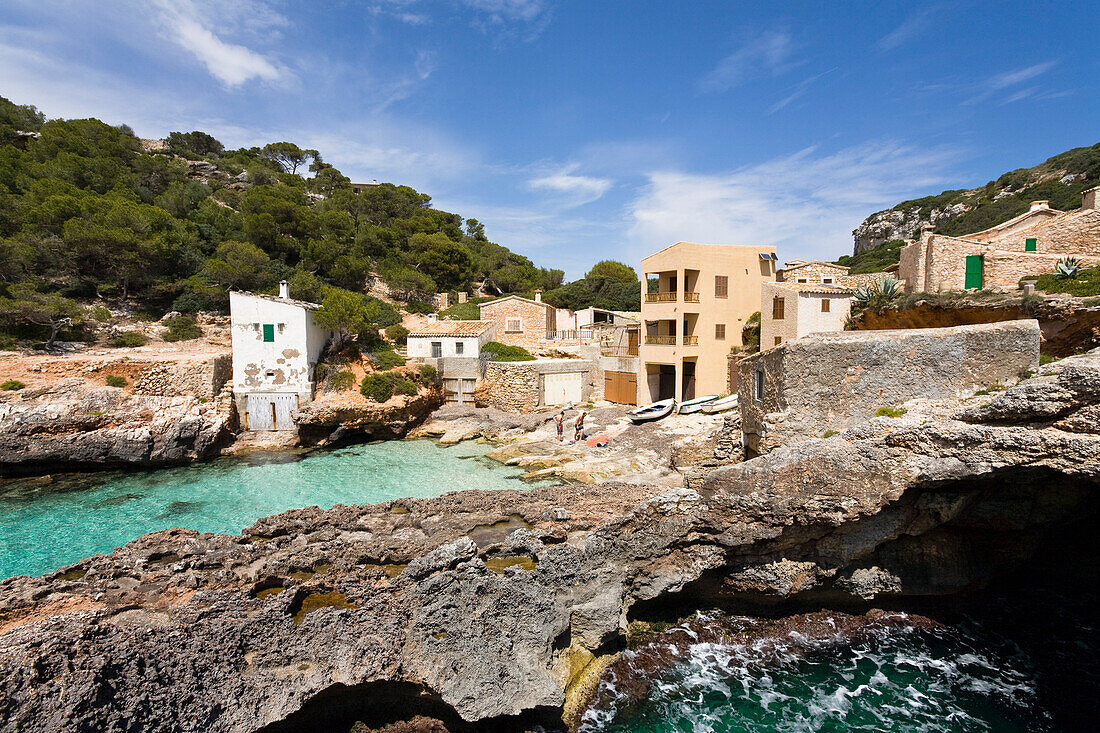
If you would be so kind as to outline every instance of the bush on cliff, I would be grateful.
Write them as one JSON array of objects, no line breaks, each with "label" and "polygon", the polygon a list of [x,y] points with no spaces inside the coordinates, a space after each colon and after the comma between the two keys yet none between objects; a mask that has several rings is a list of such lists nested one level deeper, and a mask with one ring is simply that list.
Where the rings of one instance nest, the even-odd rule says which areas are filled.
[{"label": "bush on cliff", "polygon": [[193,317],[185,315],[178,315],[169,318],[164,322],[168,329],[163,337],[165,341],[172,342],[197,339],[203,335],[202,329],[198,325],[196,321]]},{"label": "bush on cliff", "polygon": [[384,333],[389,340],[402,345],[407,344],[407,338],[410,332],[407,328],[399,324],[395,324],[385,329]]},{"label": "bush on cliff", "polygon": [[25,385],[24,383],[18,380],[8,379],[0,383],[0,390],[11,391],[21,390]]},{"label": "bush on cliff", "polygon": [[392,349],[381,349],[370,354],[371,362],[380,370],[387,371],[404,365],[406,360]]},{"label": "bush on cliff", "polygon": [[125,377],[117,375],[107,375],[105,378],[105,384],[110,387],[115,387],[120,388],[126,386],[127,382]]},{"label": "bush on cliff", "polygon": [[536,359],[533,355],[525,349],[521,347],[503,344],[498,342],[493,341],[485,344],[483,351],[490,354],[492,361],[505,362],[530,361]]},{"label": "bush on cliff", "polygon": [[148,340],[146,336],[140,332],[136,331],[128,331],[116,335],[110,342],[111,346],[118,348],[126,348],[139,347],[145,345]]},{"label": "bush on cliff", "polygon": [[374,373],[365,375],[361,383],[360,391],[364,396],[377,402],[385,402],[396,393],[410,396],[418,394],[418,386],[398,372],[388,372],[386,373]]},{"label": "bush on cliff", "polygon": [[1062,293],[1077,296],[1093,296],[1100,295],[1100,265],[1093,267],[1084,267],[1078,270],[1076,278],[1071,279],[1057,276],[1059,275],[1053,272],[1030,276],[1022,279],[1036,281],[1036,290],[1048,293]]}]

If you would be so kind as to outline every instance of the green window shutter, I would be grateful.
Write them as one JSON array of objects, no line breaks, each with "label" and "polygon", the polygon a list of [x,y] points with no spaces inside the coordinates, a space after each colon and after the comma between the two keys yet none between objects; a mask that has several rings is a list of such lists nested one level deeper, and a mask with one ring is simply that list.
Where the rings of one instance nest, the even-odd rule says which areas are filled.
[{"label": "green window shutter", "polygon": [[983,284],[983,255],[972,255],[966,257],[965,264],[965,278],[964,289],[981,289]]},{"label": "green window shutter", "polygon": [[274,342],[274,324],[263,324],[263,342]]},{"label": "green window shutter", "polygon": [[1025,251],[1032,252],[1037,251],[1037,238],[1027,238],[1025,241]]}]

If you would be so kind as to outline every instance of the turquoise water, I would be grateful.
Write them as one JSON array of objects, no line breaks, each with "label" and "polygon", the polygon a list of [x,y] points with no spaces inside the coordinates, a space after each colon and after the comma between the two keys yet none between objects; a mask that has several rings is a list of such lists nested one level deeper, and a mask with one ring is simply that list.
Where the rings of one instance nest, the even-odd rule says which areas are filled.
[{"label": "turquoise water", "polygon": [[523,470],[504,466],[483,457],[489,446],[468,442],[444,448],[429,440],[380,442],[302,456],[290,454],[259,454],[246,459],[224,459],[185,467],[135,473],[117,473],[16,480],[0,483],[0,579],[19,574],[40,575],[96,553],[107,552],[148,532],[179,526],[209,532],[236,534],[260,518],[292,509],[315,505],[327,509],[336,504],[370,504],[403,497],[433,497],[452,490],[522,488],[529,485],[516,480]]},{"label": "turquoise water", "polygon": [[[992,732],[1005,733],[1095,730],[1100,675],[1094,663],[1100,650],[1094,607],[1078,603],[1078,609],[1052,593],[1026,601],[999,599],[978,610],[983,613],[934,630],[909,626],[881,629],[858,643],[841,636],[809,643],[794,638],[787,652],[764,656],[759,645],[691,643],[685,660],[653,679],[648,695],[640,703],[624,699],[613,680],[601,683],[613,694],[611,703],[588,713],[581,730],[587,733],[774,733],[864,731]],[[636,674],[650,679],[648,672],[634,668]]]}]

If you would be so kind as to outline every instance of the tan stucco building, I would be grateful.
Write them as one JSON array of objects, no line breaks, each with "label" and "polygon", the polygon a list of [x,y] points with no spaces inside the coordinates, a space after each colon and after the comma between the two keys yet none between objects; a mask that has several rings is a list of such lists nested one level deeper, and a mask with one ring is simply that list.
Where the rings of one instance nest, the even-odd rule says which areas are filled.
[{"label": "tan stucco building", "polygon": [[1034,201],[1029,211],[989,229],[960,237],[935,234],[932,227],[924,227],[918,240],[901,248],[899,278],[904,281],[906,292],[932,292],[969,289],[1016,289],[1021,278],[1054,270],[1056,263],[1064,257],[1076,257],[1086,266],[1092,266],[1100,256],[1100,212],[1097,208],[1098,188],[1083,192],[1082,208],[1066,212],[1050,208],[1047,201]]},{"label": "tan stucco building", "polygon": [[[748,318],[760,308],[761,284],[775,280],[777,260],[775,246],[710,245],[685,242],[678,242],[641,260],[642,292],[642,328],[638,380],[638,403],[643,404],[672,397],[683,400],[712,393],[726,393],[728,383],[728,354],[732,348],[742,346],[742,328]],[[648,283],[651,278],[656,282],[656,292],[649,292]]]}]

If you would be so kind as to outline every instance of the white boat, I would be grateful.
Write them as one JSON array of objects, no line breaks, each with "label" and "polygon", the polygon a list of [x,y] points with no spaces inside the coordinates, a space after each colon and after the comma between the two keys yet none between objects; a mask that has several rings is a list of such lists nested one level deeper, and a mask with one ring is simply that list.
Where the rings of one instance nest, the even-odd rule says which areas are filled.
[{"label": "white boat", "polygon": [[658,420],[672,413],[676,405],[675,399],[667,399],[631,410],[628,414],[631,420],[636,424]]},{"label": "white boat", "polygon": [[690,414],[701,410],[704,405],[719,399],[719,394],[713,394],[680,403],[677,411],[680,414]]},{"label": "white boat", "polygon": [[738,407],[738,396],[735,394],[702,405],[702,412],[709,414],[716,414]]}]

